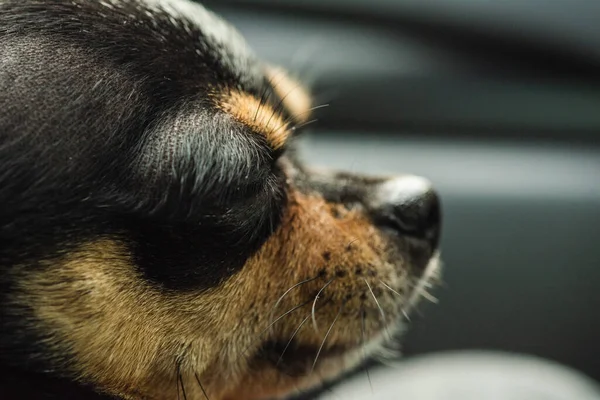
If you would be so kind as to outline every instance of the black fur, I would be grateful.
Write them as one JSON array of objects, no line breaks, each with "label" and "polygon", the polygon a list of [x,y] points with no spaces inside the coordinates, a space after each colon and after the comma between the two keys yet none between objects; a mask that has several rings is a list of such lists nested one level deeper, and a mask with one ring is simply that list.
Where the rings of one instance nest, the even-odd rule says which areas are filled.
[{"label": "black fur", "polygon": [[[90,398],[83,389],[63,381],[22,374],[19,370],[51,372],[39,333],[27,329],[28,310],[9,307],[18,265],[37,269],[37,260],[59,256],[87,241],[103,236],[118,237],[129,245],[142,272],[153,284],[166,290],[200,290],[211,287],[236,272],[277,226],[285,199],[283,178],[274,167],[278,154],[268,147],[264,137],[218,112],[208,95],[235,89],[249,92],[274,105],[280,102],[261,71],[259,63],[233,31],[221,42],[191,23],[173,21],[168,13],[152,10],[133,0],[120,1],[115,8],[107,8],[95,0],[11,0],[0,2],[0,266],[1,312],[0,353],[2,390],[30,398]],[[24,392],[28,379],[39,383]]]},{"label": "black fur", "polygon": [[[207,99],[210,91],[224,92],[233,87],[258,95],[270,89],[257,60],[238,43],[219,43],[192,24],[176,25],[167,13],[147,9],[136,1],[125,1],[110,9],[95,1],[13,0],[0,5],[0,45],[3,53],[0,70],[0,158],[3,164],[0,173],[0,242],[0,260],[27,261],[99,235],[119,234],[131,239],[144,271],[155,282],[171,289],[195,288],[214,285],[240,267],[247,256],[258,247],[276,225],[283,199],[281,180],[273,171],[274,155],[260,135],[253,135],[246,127],[218,113]],[[198,271],[198,260],[206,260],[210,268]],[[185,252],[171,252],[171,245],[180,246]],[[268,97],[272,103],[279,101],[272,95]],[[144,226],[150,220],[152,227]]]}]

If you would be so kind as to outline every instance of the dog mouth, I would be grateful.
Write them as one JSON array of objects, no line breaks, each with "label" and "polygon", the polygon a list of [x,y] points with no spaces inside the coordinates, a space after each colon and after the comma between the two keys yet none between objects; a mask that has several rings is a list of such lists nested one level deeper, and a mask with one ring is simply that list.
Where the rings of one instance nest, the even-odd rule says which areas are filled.
[{"label": "dog mouth", "polygon": [[265,340],[250,358],[249,369],[253,371],[265,371],[271,378],[258,398],[281,398],[302,393],[317,393],[327,383],[337,382],[349,373],[358,369],[364,364],[376,359],[400,356],[396,340],[400,338],[413,312],[422,299],[427,299],[429,295],[428,290],[440,283],[440,267],[439,252],[435,251],[427,265],[418,276],[413,276],[412,290],[403,293],[404,300],[395,305],[396,314],[389,308],[385,309],[388,317],[376,322],[376,315],[371,316],[371,328],[365,331],[365,319],[373,310],[362,308],[346,314],[346,328],[339,330],[328,338],[329,333],[321,332],[322,339],[315,341],[314,333],[299,334],[300,327],[293,333],[291,338],[285,336],[280,333]]},{"label": "dog mouth", "polygon": [[[294,377],[302,377],[316,368],[325,360],[340,359],[351,352],[359,350],[369,343],[353,344],[336,344],[320,347],[301,343],[296,337],[285,341],[275,339],[264,342],[255,355],[255,359],[268,364],[286,375]],[[438,284],[440,279],[440,264],[439,257],[437,253],[431,259],[411,291],[407,294],[406,301],[400,306],[399,320],[389,322],[387,326],[380,328],[387,331],[393,325],[401,324],[401,319],[408,319],[409,314],[417,307],[421,299],[427,297],[429,288]]]}]

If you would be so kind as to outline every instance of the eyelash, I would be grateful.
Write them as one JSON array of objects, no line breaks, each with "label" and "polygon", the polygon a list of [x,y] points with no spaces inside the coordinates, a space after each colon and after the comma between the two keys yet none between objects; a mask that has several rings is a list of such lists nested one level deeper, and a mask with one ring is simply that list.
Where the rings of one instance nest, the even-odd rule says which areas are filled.
[{"label": "eyelash", "polygon": [[290,129],[292,132],[294,137],[296,137],[300,136],[305,132],[307,131],[306,127],[318,121],[316,118],[311,120],[293,125]]}]

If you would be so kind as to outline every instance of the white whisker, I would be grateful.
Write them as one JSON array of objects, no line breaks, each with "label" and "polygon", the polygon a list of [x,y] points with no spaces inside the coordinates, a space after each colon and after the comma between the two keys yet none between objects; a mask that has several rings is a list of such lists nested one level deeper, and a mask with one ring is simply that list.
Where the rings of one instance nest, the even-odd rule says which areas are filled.
[{"label": "white whisker", "polygon": [[434,296],[425,290],[422,290],[421,294],[423,298],[424,298],[431,302],[431,303],[438,304],[439,300]]},{"label": "white whisker", "polygon": [[[381,284],[388,289],[393,293],[397,295],[403,299],[405,299],[405,296],[403,296],[398,292],[385,283],[384,281],[380,280]],[[410,322],[411,320],[408,314],[404,308],[400,310],[402,311],[401,312],[406,319],[406,320]]]},{"label": "white whisker", "polygon": [[315,277],[313,278],[307,279],[298,283],[295,284],[285,291],[276,302],[272,309],[270,313],[270,319],[272,320],[273,315],[275,310],[276,310],[280,303],[283,299],[286,296],[294,289],[300,286],[315,280],[319,277]]},{"label": "white whisker", "polygon": [[313,325],[316,332],[318,332],[318,327],[316,319],[315,310],[316,305],[318,298],[319,300],[320,295],[324,290],[326,288],[335,280],[333,279],[332,279],[324,285],[319,291],[315,297],[313,303],[311,312]]},{"label": "white whisker", "polygon": [[311,370],[311,375],[313,372],[315,367],[323,348],[330,333],[341,313],[344,307],[345,303],[340,307],[340,309],[337,314],[325,335],[316,355]]},{"label": "white whisker", "polygon": [[404,298],[404,296],[403,296],[398,292],[385,283],[384,281],[380,280],[380,281],[382,284],[384,286],[392,292],[399,296],[399,297]]},{"label": "white whisker", "polygon": [[384,311],[381,306],[374,293],[371,287],[368,282],[365,278],[363,278],[379,310],[383,319],[383,323],[385,324],[386,319]]},{"label": "white whisker", "polygon": [[293,340],[302,327],[307,321],[311,316],[310,313],[307,317],[306,316],[292,334],[290,338],[282,352],[276,364],[277,367],[281,362],[284,355],[288,348],[291,344]]}]

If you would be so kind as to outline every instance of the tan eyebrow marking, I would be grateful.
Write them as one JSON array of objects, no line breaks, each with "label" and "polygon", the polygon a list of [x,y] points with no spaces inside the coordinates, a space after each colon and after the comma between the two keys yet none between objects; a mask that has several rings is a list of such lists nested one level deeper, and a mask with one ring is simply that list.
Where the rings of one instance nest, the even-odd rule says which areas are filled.
[{"label": "tan eyebrow marking", "polygon": [[267,76],[278,96],[282,99],[282,103],[297,122],[306,122],[310,116],[311,112],[312,100],[310,95],[304,86],[297,81],[291,78],[286,71],[278,67],[268,66],[266,69]]},{"label": "tan eyebrow marking", "polygon": [[290,135],[290,122],[285,120],[281,113],[277,112],[272,106],[250,94],[237,90],[230,90],[229,92],[217,94],[216,99],[217,106],[223,111],[231,115],[241,123],[249,127],[266,138],[267,142],[273,149],[277,150],[282,148]]}]

